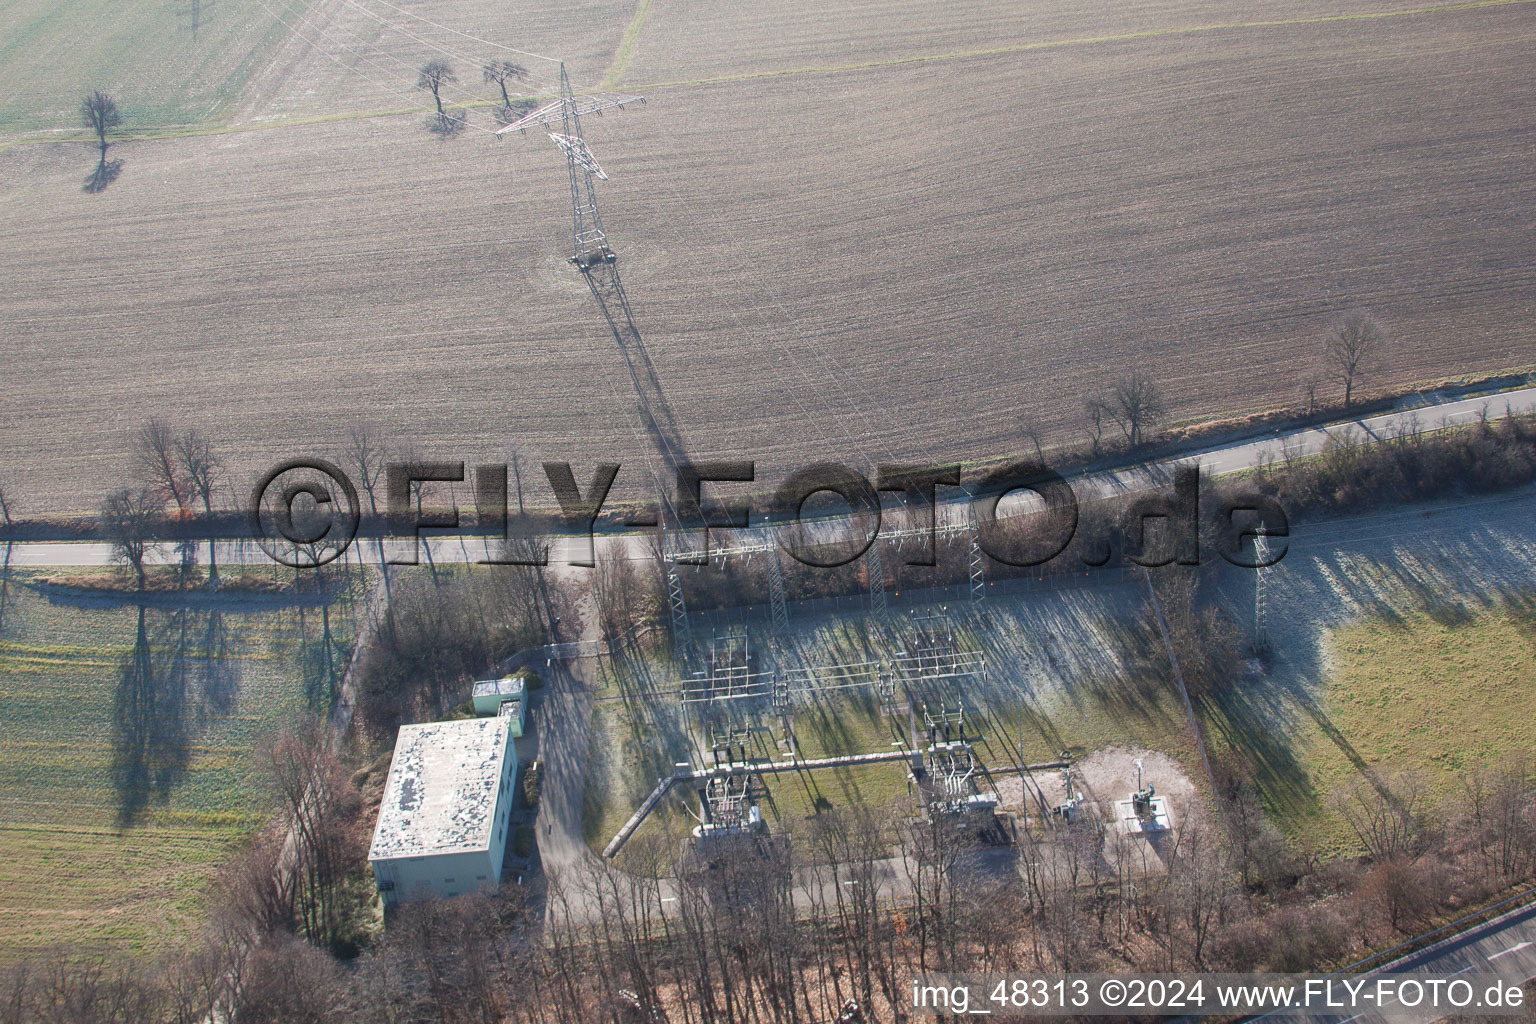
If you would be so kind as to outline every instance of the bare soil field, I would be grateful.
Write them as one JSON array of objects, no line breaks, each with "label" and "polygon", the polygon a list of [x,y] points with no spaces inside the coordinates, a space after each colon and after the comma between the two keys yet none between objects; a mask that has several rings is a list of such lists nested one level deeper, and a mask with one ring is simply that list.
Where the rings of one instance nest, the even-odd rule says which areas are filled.
[{"label": "bare soil field", "polygon": [[[1528,214],[1536,195],[1536,78],[1528,74],[1535,25],[1529,4],[1134,36],[1237,18],[1236,8],[1142,5],[1111,27],[1041,13],[1012,35],[954,5],[902,19],[885,3],[838,22],[866,34],[889,25],[888,49],[862,36],[839,51],[837,31],[808,22],[778,50],[752,37],[828,6],[793,3],[733,35],[737,11],[656,0],[621,48],[628,6],[568,38],[583,82],[618,69],[620,84],[783,69],[774,77],[650,88],[646,106],[588,121],[587,138],[612,176],[599,197],[656,386],[693,457],[755,456],[769,481],[808,461],[984,457],[1016,447],[1026,414],[1061,441],[1080,435],[1081,399],[1134,361],[1165,386],[1176,419],[1228,413],[1297,400],[1330,319],[1346,308],[1371,307],[1394,339],[1372,385],[1535,362],[1536,269]],[[150,413],[205,428],[218,442],[240,496],[278,458],[335,452],[354,419],[381,422],[425,456],[500,460],[514,442],[531,458],[655,460],[636,408],[636,385],[580,276],[566,264],[568,207],[563,162],[543,137],[494,141],[478,131],[441,143],[411,114],[121,145],[122,177],[99,197],[79,192],[93,157],[81,145],[21,145],[0,155],[0,476],[21,515],[91,511],[126,475],[129,432]],[[318,47],[277,60],[251,93],[252,117],[340,106],[339,63]],[[936,50],[1055,40],[1053,47],[903,64],[940,20],[971,27],[928,39]],[[1312,0],[1265,8],[1274,22],[1319,17],[1324,8]],[[879,65],[830,73],[792,69],[857,61]],[[1326,10],[1365,13],[1386,8],[1346,0]]]},{"label": "bare soil field", "polygon": [[1108,6],[1080,0],[1048,4],[1020,3],[998,0],[963,4],[915,4],[907,0],[876,0],[818,5],[795,3],[741,9],[695,0],[650,4],[622,80],[634,84],[783,71],[809,67],[840,67],[1064,45],[1244,27],[1283,29],[1295,21],[1381,15],[1437,5],[1396,3],[1391,0],[1294,0],[1278,7],[1255,8],[1232,0],[1145,0]]}]

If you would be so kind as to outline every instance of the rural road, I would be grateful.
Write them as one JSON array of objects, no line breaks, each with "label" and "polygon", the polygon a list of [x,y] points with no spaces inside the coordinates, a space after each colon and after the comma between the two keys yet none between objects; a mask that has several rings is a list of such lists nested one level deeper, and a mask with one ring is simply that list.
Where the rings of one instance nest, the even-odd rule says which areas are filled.
[{"label": "rural road", "polygon": [[[1132,467],[1078,474],[1068,477],[1079,497],[1107,496],[1166,480],[1174,466],[1198,464],[1213,476],[1245,471],[1265,460],[1281,460],[1318,454],[1334,439],[1346,444],[1369,444],[1415,429],[1434,430],[1536,411],[1536,386],[1499,393],[1439,402],[1423,395],[1404,400],[1403,406],[1389,413],[1242,440],[1174,458]],[[92,541],[13,542],[5,546],[4,559],[8,568],[105,566],[114,563],[110,544]],[[487,557],[486,541],[476,537],[448,536],[423,539],[424,558],[440,563],[465,563]],[[231,540],[216,545],[220,564],[264,565],[272,561],[253,540]],[[652,558],[651,546],[642,534],[599,535],[594,542],[609,554],[621,552],[635,561]],[[968,505],[963,498],[940,502],[939,519],[946,525],[964,524]],[[354,544],[344,558],[366,564],[376,564],[382,559],[382,544]],[[154,547],[147,561],[165,564],[181,561],[178,545],[162,544]],[[567,561],[574,543],[556,537],[550,559],[555,562]],[[731,546],[727,535],[711,530],[711,544],[714,549]],[[206,554],[206,543],[196,547],[198,561]],[[749,535],[751,544],[762,544],[762,537]]]},{"label": "rural road", "polygon": [[[1531,903],[1390,964],[1376,974],[1425,973],[1443,975],[1463,973],[1474,975],[1496,975],[1507,980],[1523,982],[1536,976],[1536,903]],[[1363,1024],[1389,1020],[1400,1023],[1410,1020],[1402,1007],[1396,1007],[1390,1017],[1374,1011],[1350,1018]],[[1410,1018],[1427,1023],[1445,1016],[1444,1012],[1428,1011]]]},{"label": "rural road", "polygon": [[[1437,943],[1350,980],[1373,979],[1393,975],[1434,976],[1463,975],[1483,981],[1496,976],[1508,984],[1520,984],[1536,976],[1536,901],[1465,930]],[[1303,1019],[1321,1024],[1428,1024],[1451,1015],[1445,1008],[1416,1010],[1389,1001],[1384,1010],[1374,1008],[1353,1014],[1294,1014],[1272,1013],[1250,1018],[1250,1023],[1260,1021],[1280,1022]],[[1508,1020],[1527,1019],[1529,1011]],[[1477,1010],[1464,1011],[1475,1015]]]}]

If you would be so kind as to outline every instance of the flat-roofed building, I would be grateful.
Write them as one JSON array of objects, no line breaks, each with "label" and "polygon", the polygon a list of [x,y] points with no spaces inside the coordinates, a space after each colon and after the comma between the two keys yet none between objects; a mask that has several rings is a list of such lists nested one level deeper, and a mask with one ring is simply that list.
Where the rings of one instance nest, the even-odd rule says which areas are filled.
[{"label": "flat-roofed building", "polygon": [[379,891],[387,906],[415,898],[450,897],[478,889],[494,889],[499,883],[517,777],[517,760],[510,717],[498,716],[400,727],[369,856]]},{"label": "flat-roofed building", "polygon": [[513,721],[513,737],[522,738],[526,724],[527,708],[526,677],[522,675],[504,677],[499,679],[478,681],[473,684],[472,693],[473,706],[477,714],[484,715],[511,714]]}]

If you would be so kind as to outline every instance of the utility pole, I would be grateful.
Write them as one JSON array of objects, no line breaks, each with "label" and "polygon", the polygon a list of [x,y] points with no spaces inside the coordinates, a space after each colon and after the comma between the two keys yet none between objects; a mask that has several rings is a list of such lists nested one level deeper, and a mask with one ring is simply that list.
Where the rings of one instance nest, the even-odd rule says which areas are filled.
[{"label": "utility pole", "polygon": [[[524,134],[529,127],[544,127],[551,140],[566,154],[570,190],[573,233],[572,263],[584,272],[594,267],[614,262],[617,258],[609,245],[598,210],[595,181],[609,179],[583,138],[580,117],[616,107],[621,109],[628,103],[645,101],[641,95],[597,95],[576,97],[563,60],[560,64],[560,98],[497,131],[498,136],[514,131]],[[559,125],[559,131],[547,130]]]},{"label": "utility pole", "polygon": [[880,539],[877,534],[868,548],[866,568],[868,577],[872,617],[877,624],[883,624],[887,619],[888,612],[883,567],[880,551]]},{"label": "utility pole", "polygon": [[1255,585],[1253,638],[1255,651],[1262,651],[1268,648],[1265,584],[1268,571],[1269,549],[1266,529],[1261,522],[1255,536]]}]

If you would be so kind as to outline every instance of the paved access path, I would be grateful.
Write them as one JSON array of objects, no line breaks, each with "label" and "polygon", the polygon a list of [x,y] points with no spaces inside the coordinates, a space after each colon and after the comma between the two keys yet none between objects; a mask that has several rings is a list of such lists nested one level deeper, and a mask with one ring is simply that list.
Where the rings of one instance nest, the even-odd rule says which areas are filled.
[{"label": "paved access path", "polygon": [[[1199,464],[1214,476],[1249,470],[1262,461],[1304,457],[1322,452],[1331,441],[1352,445],[1373,443],[1415,430],[1434,430],[1536,411],[1536,386],[1473,397],[1437,401],[1433,395],[1417,395],[1403,400],[1398,409],[1373,416],[1249,438],[1143,464],[1077,473],[1068,477],[1080,499],[1126,491],[1168,479],[1176,466]],[[114,563],[110,544],[93,541],[14,542],[5,546],[9,567],[103,566]],[[438,563],[471,562],[487,556],[485,541],[470,537],[439,537],[421,542],[430,559]],[[638,534],[597,535],[597,550],[638,560],[653,558],[649,537]],[[271,560],[253,540],[230,540],[216,544],[220,564],[271,565]],[[967,502],[961,497],[942,503],[939,514],[940,522],[957,526],[967,519]],[[379,563],[383,546],[370,543],[353,545],[345,557],[367,564]],[[149,561],[174,565],[182,559],[180,545],[162,544],[152,549]],[[565,561],[572,545],[562,538],[556,538],[551,561]],[[711,531],[711,546],[717,549],[732,542]],[[206,556],[207,544],[197,544],[197,559]],[[752,537],[752,544],[762,544],[762,537]]]}]

